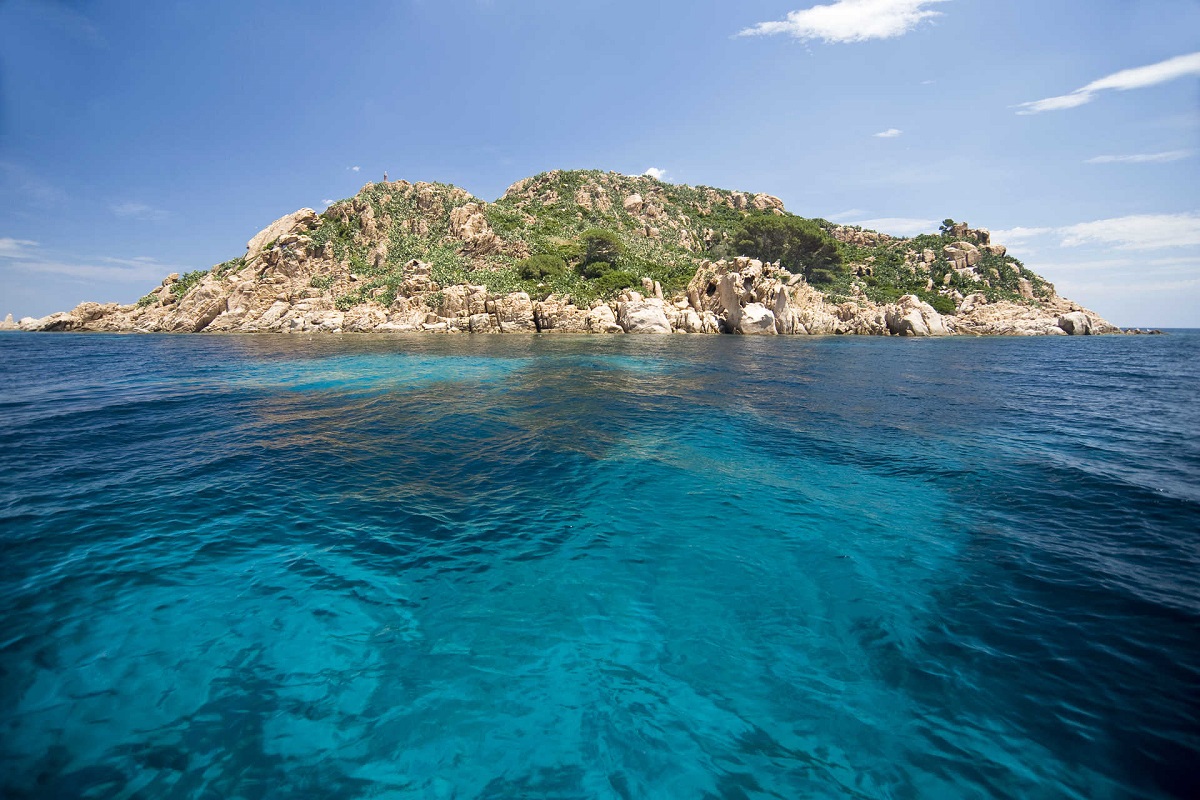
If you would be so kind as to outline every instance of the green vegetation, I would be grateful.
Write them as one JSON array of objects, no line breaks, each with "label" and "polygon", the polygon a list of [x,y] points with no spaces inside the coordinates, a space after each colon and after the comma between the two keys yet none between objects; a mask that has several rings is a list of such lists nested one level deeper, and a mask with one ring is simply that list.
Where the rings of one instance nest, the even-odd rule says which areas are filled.
[{"label": "green vegetation", "polygon": [[222,263],[213,268],[212,273],[217,277],[223,277],[228,274],[239,271],[245,266],[245,260],[242,256]]},{"label": "green vegetation", "polygon": [[136,306],[138,308],[145,308],[159,301],[159,297],[157,292],[152,292],[138,299]]},{"label": "green vegetation", "polygon": [[184,273],[175,283],[171,285],[171,291],[176,297],[181,298],[185,295],[201,281],[205,277],[209,274],[209,270],[197,270]]},{"label": "green vegetation", "polygon": [[336,281],[336,277],[332,275],[327,274],[323,275],[314,275],[310,281],[310,287],[323,290],[330,290]]},{"label": "green vegetation", "polygon": [[738,254],[769,262],[779,262],[781,267],[795,274],[803,274],[811,284],[833,284],[837,272],[841,269],[843,260],[836,241],[814,221],[789,215],[755,214],[744,221],[731,238],[733,247]]},{"label": "green vegetation", "polygon": [[922,293],[922,299],[927,302],[940,314],[953,314],[956,309],[956,303],[952,298],[944,295],[935,295],[929,296],[928,293]]},{"label": "green vegetation", "polygon": [[525,259],[517,264],[517,269],[522,279],[540,281],[560,276],[567,271],[567,263],[560,255],[542,254]]},{"label": "green vegetation", "polygon": [[[434,289],[464,283],[485,285],[494,293],[525,291],[532,297],[569,296],[581,306],[639,284],[644,277],[659,282],[668,293],[683,289],[703,261],[742,256],[779,263],[837,300],[863,294],[881,304],[911,293],[944,311],[952,310],[951,292],[982,293],[992,299],[1021,300],[1022,280],[1041,298],[1053,289],[1014,258],[983,251],[974,271],[956,271],[943,252],[956,222],[945,219],[939,233],[904,239],[847,236],[847,231],[825,220],[801,218],[781,212],[771,198],[706,187],[676,186],[647,178],[592,171],[549,172],[521,181],[495,203],[483,203],[460,189],[442,184],[369,184],[357,197],[330,205],[309,235],[316,249],[327,249],[358,278],[352,291],[335,299],[339,309],[370,299],[389,306],[402,291],[414,259],[429,265]],[[498,242],[476,254],[450,233],[451,212],[469,203],[477,204]],[[313,278],[312,287],[325,290],[336,285],[331,275]],[[238,259],[213,269],[219,275],[242,268]],[[930,264],[920,257],[925,249],[935,252]],[[643,201],[625,204],[636,193]],[[387,254],[373,248],[384,241]]]},{"label": "green vegetation", "polygon": [[598,294],[602,296],[618,292],[624,289],[632,287],[639,283],[638,278],[628,271],[613,270],[604,273],[597,278],[593,284]]},{"label": "green vegetation", "polygon": [[585,278],[594,279],[598,279],[617,270],[611,263],[604,261],[596,261],[580,265],[579,273]]},{"label": "green vegetation", "polygon": [[[591,229],[582,233],[579,238],[583,249],[583,267],[602,264],[608,265],[616,263],[622,259],[625,253],[625,247],[618,235],[612,231],[601,229]],[[609,270],[594,270],[597,274],[590,277],[598,277]]]}]

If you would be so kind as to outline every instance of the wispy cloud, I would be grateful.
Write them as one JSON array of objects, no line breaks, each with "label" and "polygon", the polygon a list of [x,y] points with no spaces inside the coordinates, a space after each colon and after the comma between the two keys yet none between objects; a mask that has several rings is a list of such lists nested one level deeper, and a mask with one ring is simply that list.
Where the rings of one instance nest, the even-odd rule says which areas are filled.
[{"label": "wispy cloud", "polygon": [[131,282],[157,281],[169,273],[185,271],[187,267],[159,263],[155,259],[144,258],[124,259],[116,258],[99,257],[86,259],[60,259],[20,260],[13,262],[13,267],[28,272],[46,274],[56,274],[89,280],[105,280]]},{"label": "wispy cloud", "polygon": [[111,206],[112,212],[120,217],[144,221],[160,221],[169,217],[169,212],[138,202],[127,202]]},{"label": "wispy cloud", "polygon": [[1059,230],[1063,234],[1062,247],[1074,247],[1086,244],[1109,244],[1121,249],[1141,250],[1171,247],[1200,246],[1200,213],[1181,214],[1135,215],[1073,225]]},{"label": "wispy cloud", "polygon": [[1086,258],[1080,261],[1039,261],[1038,267],[1057,274],[1076,275],[1085,277],[1105,273],[1114,273],[1124,275],[1137,274],[1162,279],[1190,278],[1200,276],[1200,256],[1148,258],[1140,255],[1097,259]]},{"label": "wispy cloud", "polygon": [[667,171],[656,167],[650,167],[642,174],[660,181],[665,181],[667,176]]},{"label": "wispy cloud", "polygon": [[331,205],[336,201],[332,199],[323,199],[322,201],[323,205],[327,207]]},{"label": "wispy cloud", "polygon": [[860,209],[849,209],[849,210],[826,216],[825,219],[831,222],[836,222],[848,220],[861,217],[864,213],[864,211]]},{"label": "wispy cloud", "polygon": [[895,128],[892,128],[887,130],[874,134],[874,138],[880,138],[887,139],[896,138],[902,135],[903,131]]},{"label": "wispy cloud", "polygon": [[1007,244],[1018,241],[1022,241],[1048,235],[1053,233],[1058,229],[1047,227],[1021,227],[1019,226],[1011,229],[991,231],[993,239]]},{"label": "wispy cloud", "polygon": [[1200,247],[1200,213],[1191,213],[1133,215],[1087,222],[1056,228],[1018,228],[994,231],[993,238],[997,242],[1010,243],[1046,236],[1058,237],[1060,247],[1072,248],[1088,245],[1102,245],[1121,250],[1152,250],[1179,247]]},{"label": "wispy cloud", "polygon": [[829,5],[819,5],[789,13],[785,20],[759,23],[740,32],[739,36],[779,35],[784,34],[803,41],[821,40],[827,43],[850,43],[897,37],[909,32],[923,22],[931,20],[942,14],[927,7],[949,0],[839,0]]},{"label": "wispy cloud", "polygon": [[1154,86],[1188,76],[1200,75],[1200,52],[1173,58],[1151,65],[1121,71],[1093,82],[1069,94],[1020,104],[1017,114],[1024,115],[1074,108],[1090,103],[1100,92],[1111,90],[1126,91]]},{"label": "wispy cloud", "polygon": [[936,231],[939,225],[939,221],[913,218],[879,218],[850,223],[863,228],[898,236],[913,236]]},{"label": "wispy cloud", "polygon": [[1190,157],[1193,153],[1187,150],[1178,150],[1165,152],[1148,154],[1116,155],[1102,155],[1086,160],[1086,164],[1133,164],[1166,163],[1182,160]]},{"label": "wispy cloud", "polygon": [[25,258],[33,255],[29,252],[29,248],[37,247],[38,243],[34,241],[4,237],[0,237],[0,258]]},{"label": "wispy cloud", "polygon": [[361,166],[356,165],[354,166],[347,167],[347,170],[357,173],[361,171]]},{"label": "wispy cloud", "polygon": [[68,194],[21,165],[11,162],[0,162],[0,197],[10,206],[32,207],[43,209],[64,205]]}]

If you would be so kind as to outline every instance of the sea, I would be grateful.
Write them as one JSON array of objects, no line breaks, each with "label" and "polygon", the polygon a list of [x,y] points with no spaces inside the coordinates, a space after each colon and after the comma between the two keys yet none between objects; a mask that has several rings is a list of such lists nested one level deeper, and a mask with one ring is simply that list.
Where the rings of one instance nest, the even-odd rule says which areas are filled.
[{"label": "sea", "polygon": [[365,335],[152,336],[0,333],[0,798],[1087,798],[1200,798],[1200,331],[1174,331],[1165,336],[952,339]]}]

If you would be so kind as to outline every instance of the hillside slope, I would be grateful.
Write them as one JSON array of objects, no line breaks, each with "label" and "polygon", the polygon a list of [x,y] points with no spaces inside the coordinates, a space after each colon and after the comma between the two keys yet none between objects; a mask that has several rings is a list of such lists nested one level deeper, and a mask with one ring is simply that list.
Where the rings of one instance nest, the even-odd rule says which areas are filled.
[{"label": "hillside slope", "polygon": [[517,182],[498,201],[487,203],[454,186],[400,181],[368,184],[353,198],[334,203],[320,215],[307,208],[276,221],[251,239],[245,254],[205,271],[170,276],[134,305],[85,303],[71,311],[19,322],[20,329],[161,332],[380,331],[746,333],[779,334],[853,333],[883,335],[1107,333],[1118,330],[1095,314],[1059,297],[1052,286],[992,242],[989,232],[949,223],[942,234],[907,239],[790,216],[779,199],[767,195],[669,184],[650,178],[589,171],[550,172]]}]

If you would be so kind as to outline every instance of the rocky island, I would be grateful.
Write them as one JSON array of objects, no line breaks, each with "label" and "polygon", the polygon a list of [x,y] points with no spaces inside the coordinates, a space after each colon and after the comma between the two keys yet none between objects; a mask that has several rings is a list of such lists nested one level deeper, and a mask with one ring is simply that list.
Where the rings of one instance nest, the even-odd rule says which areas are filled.
[{"label": "rocky island", "polygon": [[355,197],[332,204],[321,214],[305,208],[277,220],[249,240],[245,254],[204,271],[170,275],[135,304],[84,303],[72,310],[3,324],[26,331],[197,332],[403,332],[814,335],[843,334],[915,336],[972,335],[1084,335],[1122,332],[1095,313],[1057,295],[1054,287],[1014,258],[984,230],[946,219],[939,234],[906,238],[790,215],[778,198],[595,171],[555,171],[517,182],[497,202],[487,203],[454,186],[401,181],[366,184]]}]

